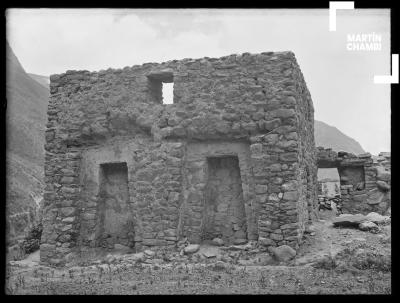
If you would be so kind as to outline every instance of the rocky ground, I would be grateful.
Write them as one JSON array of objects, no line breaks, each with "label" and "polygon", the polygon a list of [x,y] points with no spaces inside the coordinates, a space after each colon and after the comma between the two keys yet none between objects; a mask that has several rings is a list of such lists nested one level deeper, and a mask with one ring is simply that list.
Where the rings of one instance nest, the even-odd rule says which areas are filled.
[{"label": "rocky ground", "polygon": [[90,262],[83,261],[75,266],[62,269],[56,269],[40,265],[37,251],[24,260],[8,262],[6,292],[12,294],[234,294],[391,294],[391,227],[389,222],[378,224],[378,228],[365,231],[355,228],[332,227],[334,219],[330,211],[322,211],[321,220],[314,223],[307,232],[304,242],[294,259],[283,255],[277,256],[274,251],[267,252],[251,243],[245,245],[227,246],[203,245],[199,248],[173,253],[164,251],[123,254],[117,251],[99,260]]}]

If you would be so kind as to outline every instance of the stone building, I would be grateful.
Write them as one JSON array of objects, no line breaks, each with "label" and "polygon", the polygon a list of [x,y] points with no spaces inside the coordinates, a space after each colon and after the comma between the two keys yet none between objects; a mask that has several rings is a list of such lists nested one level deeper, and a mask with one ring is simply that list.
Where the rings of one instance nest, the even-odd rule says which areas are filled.
[{"label": "stone building", "polygon": [[[152,246],[174,247],[179,239],[187,237],[191,244],[218,237],[230,244],[254,240],[265,246],[289,245],[296,249],[301,242],[306,223],[313,217],[317,203],[316,180],[317,172],[314,136],[314,113],[312,100],[293,52],[267,52],[259,54],[232,55],[219,58],[183,59],[95,72],[83,71],[71,71],[50,77],[50,98],[46,133],[45,180],[43,231],[40,251],[41,261],[53,265],[62,265],[69,262],[79,252],[94,248],[111,248],[118,244],[133,247],[138,250]],[[163,104],[162,89],[163,83],[174,83],[173,104]]]},{"label": "stone building", "polygon": [[390,190],[391,186],[390,157],[390,153],[381,153],[380,156],[374,159],[369,152],[357,156],[353,154],[345,152],[336,152],[329,148],[317,147],[317,164],[318,168],[337,168],[339,173],[342,204],[342,209],[344,213],[360,213],[367,214],[370,212],[376,212],[384,214],[391,210],[391,195]]}]

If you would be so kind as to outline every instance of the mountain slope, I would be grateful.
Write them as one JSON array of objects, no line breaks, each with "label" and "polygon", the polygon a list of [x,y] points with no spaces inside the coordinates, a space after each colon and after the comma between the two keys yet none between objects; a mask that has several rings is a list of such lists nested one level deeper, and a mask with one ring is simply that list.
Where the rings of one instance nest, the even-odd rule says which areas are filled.
[{"label": "mountain slope", "polygon": [[44,86],[44,87],[48,89],[49,87],[49,81],[50,83],[49,77],[44,76],[30,73],[28,73],[29,76],[40,84]]},{"label": "mountain slope", "polygon": [[6,122],[6,141],[7,201],[8,234],[11,238],[21,234],[32,220],[42,193],[43,186],[44,144],[44,133],[46,121],[46,113],[49,94],[49,88],[32,79],[25,71],[10,47],[6,41],[6,97],[7,101]]},{"label": "mountain slope", "polygon": [[314,128],[315,142],[316,146],[322,146],[326,148],[331,148],[335,151],[343,151],[350,152],[356,155],[360,154],[365,152],[361,146],[357,141],[343,133],[335,127],[329,125],[323,122],[315,120]]}]

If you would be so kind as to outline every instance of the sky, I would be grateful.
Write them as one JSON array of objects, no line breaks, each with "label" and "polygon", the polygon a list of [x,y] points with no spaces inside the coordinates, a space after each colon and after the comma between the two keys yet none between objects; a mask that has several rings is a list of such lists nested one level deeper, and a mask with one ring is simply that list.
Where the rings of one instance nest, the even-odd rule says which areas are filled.
[{"label": "sky", "polygon": [[[375,155],[382,151],[390,151],[390,84],[373,84],[373,75],[390,75],[390,9],[367,9],[341,10],[337,12],[337,32],[329,32],[329,9],[229,9],[200,10],[188,9],[140,10],[104,9],[7,9],[6,14],[7,38],[12,49],[27,72],[47,76],[71,70],[82,70],[97,71],[110,68],[120,68],[148,62],[162,62],[175,59],[213,57],[218,57],[246,52],[255,53],[270,51],[293,51],[302,71],[313,100],[316,119],[333,126],[359,142],[365,150]],[[348,34],[373,34],[381,36],[381,51],[349,51],[346,47]]]}]

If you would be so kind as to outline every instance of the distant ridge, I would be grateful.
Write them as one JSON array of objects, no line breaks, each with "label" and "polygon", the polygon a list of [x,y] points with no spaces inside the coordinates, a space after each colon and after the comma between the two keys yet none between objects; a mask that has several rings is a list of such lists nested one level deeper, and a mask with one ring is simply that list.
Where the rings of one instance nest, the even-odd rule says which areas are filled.
[{"label": "distant ridge", "polygon": [[335,127],[327,124],[323,122],[315,120],[314,124],[314,128],[315,142],[317,147],[322,146],[326,148],[331,148],[335,151],[344,151],[352,153],[356,155],[360,154],[365,152],[361,145],[357,141],[343,133]]},{"label": "distant ridge", "polygon": [[47,89],[49,88],[49,84],[50,82],[49,77],[35,74],[29,73],[28,74],[29,76],[42,85]]}]

